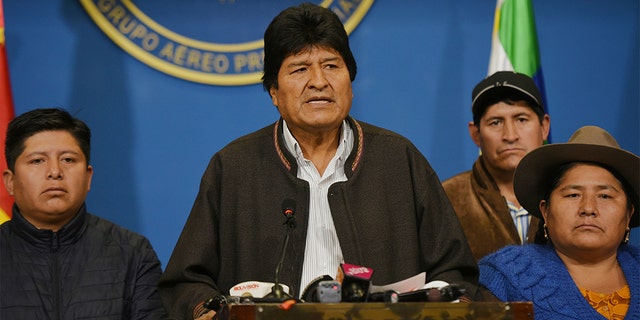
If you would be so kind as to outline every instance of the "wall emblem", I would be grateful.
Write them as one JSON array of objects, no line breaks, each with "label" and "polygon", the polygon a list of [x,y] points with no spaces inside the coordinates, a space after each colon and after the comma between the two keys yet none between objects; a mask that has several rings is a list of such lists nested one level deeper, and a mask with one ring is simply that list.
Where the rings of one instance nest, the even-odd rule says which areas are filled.
[{"label": "wall emblem", "polygon": [[[284,8],[302,1],[217,0],[203,1],[185,1],[129,0],[79,0],[82,5],[91,18],[102,31],[120,47],[135,58],[153,68],[170,75],[186,80],[206,84],[232,86],[260,83],[263,69],[263,44],[262,37],[264,30],[273,17]],[[352,32],[369,10],[374,0],[325,0],[318,4],[335,11],[343,22],[348,33]],[[189,15],[189,19],[182,18]]]}]

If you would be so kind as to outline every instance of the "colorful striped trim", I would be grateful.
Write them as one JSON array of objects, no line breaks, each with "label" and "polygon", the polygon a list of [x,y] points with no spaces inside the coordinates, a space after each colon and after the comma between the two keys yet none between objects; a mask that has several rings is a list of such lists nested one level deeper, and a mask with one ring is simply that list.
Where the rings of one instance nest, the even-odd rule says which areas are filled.
[{"label": "colorful striped trim", "polygon": [[[356,154],[355,158],[351,166],[352,173],[356,170],[360,162],[362,156],[363,150],[363,131],[360,125],[355,119],[351,118],[350,120],[354,125],[357,131],[358,142]],[[279,156],[283,164],[287,169],[287,170],[291,170],[291,164],[285,156],[282,150],[278,141],[278,134],[280,126],[280,119],[274,125],[273,137],[274,145]]]},{"label": "colorful striped trim", "polygon": [[204,307],[204,301],[199,303],[194,307],[193,315],[193,319],[196,319],[200,317],[210,311],[212,311]]},{"label": "colorful striped trim", "polygon": [[280,120],[279,120],[275,123],[273,137],[274,141],[274,145],[279,156],[284,166],[290,171],[291,169],[291,165],[284,155],[280,146],[278,142],[278,135],[280,124]]},{"label": "colorful striped trim", "polygon": [[354,123],[358,133],[358,143],[356,156],[353,163],[352,164],[351,168],[354,173],[356,169],[360,162],[363,150],[363,141],[364,139],[362,127],[360,125],[355,119],[352,119]]}]

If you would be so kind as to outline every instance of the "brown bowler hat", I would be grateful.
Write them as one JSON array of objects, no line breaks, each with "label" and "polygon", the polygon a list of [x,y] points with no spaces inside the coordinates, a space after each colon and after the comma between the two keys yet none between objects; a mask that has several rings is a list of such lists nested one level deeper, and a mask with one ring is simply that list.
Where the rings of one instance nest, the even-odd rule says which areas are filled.
[{"label": "brown bowler hat", "polygon": [[539,204],[544,197],[550,182],[551,176],[557,168],[564,164],[572,162],[589,162],[599,164],[614,170],[623,177],[632,189],[633,195],[632,201],[635,211],[630,222],[630,227],[637,227],[640,223],[639,203],[640,187],[640,158],[631,152],[621,149],[616,140],[605,130],[596,126],[584,126],[576,131],[566,143],[551,144],[542,146],[530,152],[521,160],[514,173],[514,189],[516,197],[522,206],[531,214],[542,219]]}]

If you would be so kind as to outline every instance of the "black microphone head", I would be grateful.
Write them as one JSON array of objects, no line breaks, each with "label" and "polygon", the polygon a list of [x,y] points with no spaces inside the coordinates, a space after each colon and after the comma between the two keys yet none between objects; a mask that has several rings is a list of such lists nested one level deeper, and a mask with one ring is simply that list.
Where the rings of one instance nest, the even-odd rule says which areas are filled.
[{"label": "black microphone head", "polygon": [[440,289],[440,293],[442,297],[443,301],[452,301],[456,300],[462,296],[466,293],[466,289],[454,283],[451,284]]},{"label": "black microphone head", "polygon": [[282,201],[282,211],[285,216],[292,215],[296,214],[295,213],[296,207],[296,201],[292,199],[288,198]]},{"label": "black microphone head", "polygon": [[291,228],[295,227],[295,220],[296,202],[295,200],[288,198],[286,198],[282,203],[282,212],[285,217],[286,217],[286,221],[282,224],[288,224]]}]

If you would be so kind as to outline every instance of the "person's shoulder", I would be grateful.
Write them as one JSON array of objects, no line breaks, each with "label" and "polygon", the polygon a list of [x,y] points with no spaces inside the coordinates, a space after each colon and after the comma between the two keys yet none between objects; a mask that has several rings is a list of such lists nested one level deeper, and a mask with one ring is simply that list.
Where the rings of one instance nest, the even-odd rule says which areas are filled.
[{"label": "person's shoulder", "polygon": [[546,245],[527,244],[529,245],[510,245],[482,258],[478,263],[481,282],[493,281],[498,274],[509,279],[516,286],[530,287],[535,285],[540,279],[545,279],[558,270],[559,264],[552,262],[556,260],[549,255],[548,249]]},{"label": "person's shoulder", "polygon": [[252,132],[236,138],[214,153],[209,160],[209,167],[218,159],[226,159],[233,163],[237,163],[239,159],[251,159],[247,157],[247,153],[267,148],[272,148],[272,144],[267,143],[273,140],[275,124],[274,123]]},{"label": "person's shoulder", "polygon": [[530,244],[525,245],[508,245],[482,258],[478,263],[483,264],[510,265],[508,264],[518,261],[529,261],[538,260],[545,256],[549,255],[551,252],[547,245]]},{"label": "person's shoulder", "polygon": [[150,242],[146,237],[111,221],[93,214],[87,213],[88,227],[89,228],[88,232],[95,232],[105,237],[109,241],[121,246],[144,247],[150,247]]},{"label": "person's shoulder", "polygon": [[4,232],[10,229],[11,220],[8,220],[0,224],[0,232]]},{"label": "person's shoulder", "polygon": [[471,183],[470,182],[472,172],[473,171],[469,170],[457,174],[443,181],[443,187],[444,187],[446,191],[447,189],[459,187],[463,185],[467,185]]},{"label": "person's shoulder", "polygon": [[269,141],[273,139],[274,133],[275,123],[271,124],[257,130],[241,136],[234,139],[220,149],[214,156],[216,155],[232,153],[239,150],[241,151],[247,149],[249,145],[265,146],[265,141]]},{"label": "person's shoulder", "polygon": [[622,245],[620,248],[620,254],[623,255],[627,255],[632,259],[638,262],[640,262],[640,247],[630,244],[625,244],[627,245]]},{"label": "person's shoulder", "polygon": [[[366,153],[373,150],[385,150],[389,153],[402,154],[408,154],[425,158],[414,144],[406,137],[394,131],[368,123],[356,120],[362,131],[364,149]],[[356,131],[358,128],[354,128]]]},{"label": "person's shoulder", "polygon": [[0,225],[0,246],[4,248],[9,246],[9,242],[8,240],[12,238],[14,234],[11,227],[11,220],[8,220],[1,224]]},{"label": "person's shoulder", "polygon": [[524,246],[518,245],[508,245],[484,257],[477,263],[482,264],[488,264],[492,262],[500,263],[502,259],[503,260],[507,260],[517,256],[521,255],[523,250]]},{"label": "person's shoulder", "polygon": [[241,136],[235,139],[228,144],[231,145],[249,141],[253,141],[257,139],[264,139],[265,137],[272,138],[274,134],[273,130],[275,129],[275,122],[264,127],[250,133]]},{"label": "person's shoulder", "polygon": [[408,138],[396,132],[389,129],[358,120],[356,120],[362,129],[365,136],[369,135],[370,136],[375,136],[388,137],[394,139],[404,140],[408,141]]}]

